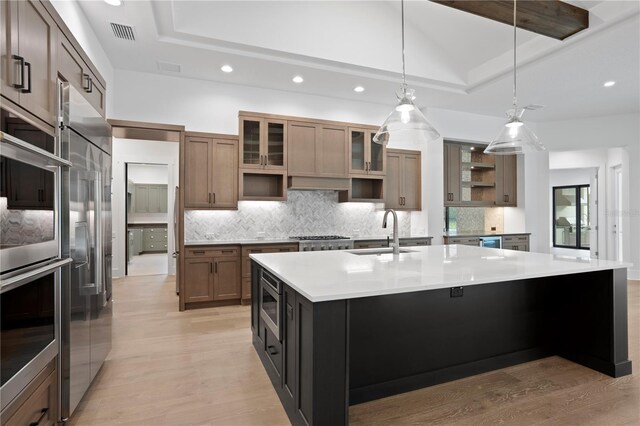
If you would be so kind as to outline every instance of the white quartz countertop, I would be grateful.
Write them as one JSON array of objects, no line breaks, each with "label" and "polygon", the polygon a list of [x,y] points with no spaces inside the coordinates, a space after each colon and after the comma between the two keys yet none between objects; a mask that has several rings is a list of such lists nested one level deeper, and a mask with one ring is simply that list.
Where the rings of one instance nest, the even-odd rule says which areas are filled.
[{"label": "white quartz countertop", "polygon": [[191,241],[185,242],[185,246],[207,246],[230,245],[248,245],[271,244],[299,243],[299,240],[289,239],[256,239],[252,240],[248,239],[239,239],[237,240],[203,240]]},{"label": "white quartz countertop", "polygon": [[627,263],[544,254],[459,245],[445,245],[405,248],[412,251],[395,257],[391,254],[373,255],[357,255],[353,252],[375,252],[379,249],[263,254],[251,254],[250,257],[275,275],[311,302],[318,302],[419,291],[496,282],[624,268],[631,266]]}]

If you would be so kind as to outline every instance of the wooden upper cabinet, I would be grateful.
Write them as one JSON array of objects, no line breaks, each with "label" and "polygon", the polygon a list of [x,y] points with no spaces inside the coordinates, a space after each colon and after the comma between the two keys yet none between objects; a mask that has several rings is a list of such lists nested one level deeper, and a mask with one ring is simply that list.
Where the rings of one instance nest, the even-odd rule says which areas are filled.
[{"label": "wooden upper cabinet", "polygon": [[400,210],[421,210],[421,153],[418,151],[387,149],[387,175],[385,185],[385,207]]},{"label": "wooden upper cabinet", "polygon": [[517,206],[517,155],[497,155],[495,160],[496,168],[496,205],[505,206]]},{"label": "wooden upper cabinet", "polygon": [[287,164],[287,126],[286,121],[241,115],[239,120],[240,144],[240,168],[249,169],[286,170]]},{"label": "wooden upper cabinet", "polygon": [[194,135],[187,134],[185,141],[185,154],[184,158],[185,176],[185,208],[202,209],[236,209],[238,198],[238,139],[219,139],[212,135],[208,137],[200,134]]},{"label": "wooden upper cabinet", "polygon": [[3,1],[0,6],[2,11],[1,19],[3,28],[0,42],[2,50],[2,81],[1,88],[2,96],[12,101],[51,126],[55,126],[56,101],[56,63],[57,27],[53,19],[39,1],[29,0],[21,1]]},{"label": "wooden upper cabinet", "polygon": [[343,178],[348,177],[349,172],[348,159],[348,149],[347,128],[343,126],[337,126],[304,122],[289,121],[288,126],[288,176],[330,177]]},{"label": "wooden upper cabinet", "polygon": [[57,54],[58,73],[81,93],[94,108],[104,117],[106,108],[106,91],[91,69],[85,62],[64,34],[60,32]]},{"label": "wooden upper cabinet", "polygon": [[376,131],[372,129],[356,128],[349,128],[349,171],[351,175],[386,175],[386,149],[382,144],[378,144],[372,141]]},{"label": "wooden upper cabinet", "polygon": [[456,144],[450,144],[446,143],[443,145],[444,159],[444,205],[446,206],[459,204],[461,200],[461,153],[460,146]]}]

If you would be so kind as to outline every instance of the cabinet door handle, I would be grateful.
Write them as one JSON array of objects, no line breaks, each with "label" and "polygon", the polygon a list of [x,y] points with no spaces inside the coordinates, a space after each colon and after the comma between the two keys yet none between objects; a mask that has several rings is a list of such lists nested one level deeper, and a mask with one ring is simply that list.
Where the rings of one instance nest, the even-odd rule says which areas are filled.
[{"label": "cabinet door handle", "polygon": [[44,419],[49,409],[47,408],[42,408],[40,412],[41,413],[40,416],[37,421],[33,422],[30,423],[29,426],[39,426],[41,421]]},{"label": "cabinet door handle", "polygon": [[402,205],[402,197],[399,197],[399,205]]},{"label": "cabinet door handle", "polygon": [[214,274],[217,274],[218,272],[218,262],[214,262]]},{"label": "cabinet door handle", "polygon": [[24,87],[24,67],[25,65],[24,58],[18,55],[12,55],[12,59],[18,61],[20,65],[20,84],[15,83],[14,82],[13,87],[17,89],[23,89]]},{"label": "cabinet door handle", "polygon": [[264,165],[267,166],[268,166],[268,155],[264,155]]},{"label": "cabinet door handle", "polygon": [[278,354],[278,352],[274,345],[270,345],[267,347],[269,355],[274,355]]},{"label": "cabinet door handle", "polygon": [[216,195],[217,194],[213,193],[213,204],[217,203],[216,202]]},{"label": "cabinet door handle", "polygon": [[210,274],[214,273],[213,272],[213,263],[209,263],[209,267],[210,265],[209,270]]},{"label": "cabinet door handle", "polygon": [[211,193],[208,193],[208,204],[211,204]]},{"label": "cabinet door handle", "polygon": [[89,88],[88,93],[92,93],[93,87],[93,82],[92,78],[89,78]]},{"label": "cabinet door handle", "polygon": [[31,93],[31,85],[32,87],[31,80],[31,64],[28,62],[24,62],[24,64],[27,69],[27,85],[29,85],[25,88],[22,88],[21,91],[23,93]]},{"label": "cabinet door handle", "polygon": [[294,315],[293,308],[291,305],[287,304],[287,315],[290,320],[292,320],[294,319]]},{"label": "cabinet door handle", "polygon": [[89,93],[90,85],[90,81],[91,79],[89,74],[84,73],[83,75],[83,79],[86,79],[86,87],[84,84],[82,88],[86,91],[85,92]]}]

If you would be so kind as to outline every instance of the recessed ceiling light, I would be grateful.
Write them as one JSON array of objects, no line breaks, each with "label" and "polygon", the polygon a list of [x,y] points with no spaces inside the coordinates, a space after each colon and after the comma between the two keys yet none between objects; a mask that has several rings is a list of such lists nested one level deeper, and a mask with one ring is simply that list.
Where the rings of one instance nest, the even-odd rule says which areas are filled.
[{"label": "recessed ceiling light", "polygon": [[615,85],[617,83],[614,81],[608,81],[604,83],[604,87],[611,87]]},{"label": "recessed ceiling light", "polygon": [[364,92],[365,90],[366,89],[362,86],[356,86],[353,90],[358,93]]},{"label": "recessed ceiling light", "polygon": [[226,73],[230,73],[234,70],[233,69],[230,65],[223,65],[221,68],[222,71]]},{"label": "recessed ceiling light", "polygon": [[303,82],[304,81],[303,77],[297,75],[293,77],[292,81],[297,84],[299,84]]},{"label": "recessed ceiling light", "polygon": [[123,3],[122,2],[121,0],[104,0],[105,2],[106,3],[112,6],[119,6]]}]

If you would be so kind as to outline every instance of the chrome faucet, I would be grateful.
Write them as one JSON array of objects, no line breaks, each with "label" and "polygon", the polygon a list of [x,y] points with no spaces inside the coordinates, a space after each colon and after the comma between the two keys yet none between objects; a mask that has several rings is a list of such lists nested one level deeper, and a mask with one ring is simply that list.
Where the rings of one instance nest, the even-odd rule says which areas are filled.
[{"label": "chrome faucet", "polygon": [[393,255],[399,255],[399,247],[398,224],[398,220],[396,212],[392,209],[386,210],[383,218],[383,222],[382,227],[385,228],[387,227],[387,217],[389,213],[392,213],[394,219],[393,234],[393,241],[392,245],[393,249]]}]

